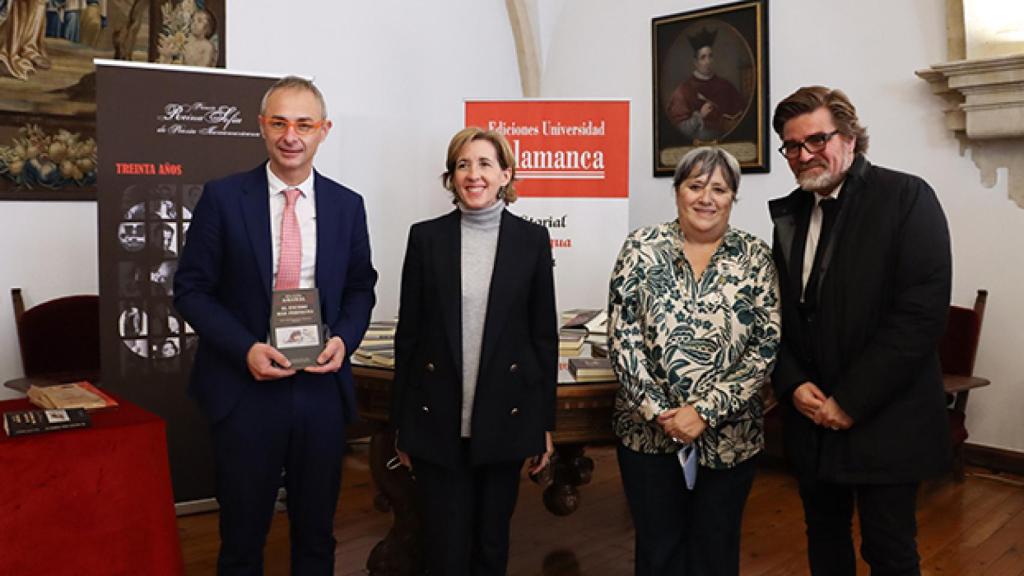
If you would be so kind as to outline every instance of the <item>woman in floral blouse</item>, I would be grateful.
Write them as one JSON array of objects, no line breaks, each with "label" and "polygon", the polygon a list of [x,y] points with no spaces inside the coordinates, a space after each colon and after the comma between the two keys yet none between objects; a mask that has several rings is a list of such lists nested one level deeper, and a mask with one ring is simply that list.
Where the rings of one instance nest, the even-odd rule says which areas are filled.
[{"label": "woman in floral blouse", "polygon": [[[769,245],[748,233],[729,227],[728,220],[741,176],[737,160],[723,149],[702,147],[689,152],[678,164],[673,180],[678,216],[674,221],[637,230],[627,238],[619,254],[611,280],[609,302],[610,354],[620,385],[612,425],[621,442],[617,452],[623,481],[636,530],[636,574],[657,576],[691,574],[738,574],[740,529],[743,508],[753,482],[755,457],[763,447],[763,407],[759,392],[776,354],[780,336],[778,283]],[[681,462],[691,446],[698,461],[695,481],[689,490]]]}]

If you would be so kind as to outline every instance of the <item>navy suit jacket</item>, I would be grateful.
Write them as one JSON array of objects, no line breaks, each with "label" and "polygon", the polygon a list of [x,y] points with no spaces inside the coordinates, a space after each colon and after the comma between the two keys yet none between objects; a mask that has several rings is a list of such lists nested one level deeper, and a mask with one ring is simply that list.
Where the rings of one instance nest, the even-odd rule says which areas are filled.
[{"label": "navy suit jacket", "polygon": [[[196,207],[174,281],[174,304],[199,335],[199,345],[194,363],[189,390],[211,421],[216,423],[230,412],[254,380],[248,369],[245,355],[255,342],[265,342],[269,332],[272,286],[272,242],[266,165],[261,165],[252,170],[207,183]],[[322,318],[331,336],[341,336],[348,354],[358,347],[366,329],[375,300],[374,288],[378,276],[371,263],[365,209],[361,196],[315,172],[315,193],[317,234],[316,285],[319,290]],[[350,420],[355,408],[351,369],[347,358],[342,368],[334,374],[297,373],[296,378],[336,378],[345,407],[343,412]]]}]

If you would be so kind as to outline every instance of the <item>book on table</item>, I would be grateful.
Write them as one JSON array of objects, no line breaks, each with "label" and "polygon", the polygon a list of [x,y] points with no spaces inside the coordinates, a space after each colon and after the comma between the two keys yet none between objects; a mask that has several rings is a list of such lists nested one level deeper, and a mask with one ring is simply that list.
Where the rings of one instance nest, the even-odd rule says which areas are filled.
[{"label": "book on table", "polygon": [[577,309],[572,311],[577,313],[563,322],[562,329],[584,329],[589,334],[607,334],[607,314],[605,310],[601,309],[593,309],[589,310],[581,309]]},{"label": "book on table", "polygon": [[559,334],[559,351],[560,355],[565,355],[578,354],[582,349],[586,336],[585,331],[576,329],[562,329]]},{"label": "book on table", "polygon": [[364,336],[364,340],[372,338],[384,337],[393,338],[396,330],[397,324],[397,320],[391,320],[389,321],[374,321],[369,324]]},{"label": "book on table", "polygon": [[354,353],[355,357],[365,362],[371,362],[373,354],[389,351],[392,351],[394,347],[392,341],[372,341],[368,342],[364,340]]},{"label": "book on table", "polygon": [[80,381],[71,383],[43,386],[31,385],[26,393],[31,403],[44,409],[62,409],[81,408],[89,410],[99,410],[118,407],[117,401],[87,381]]},{"label": "book on table", "polygon": [[3,414],[4,428],[7,435],[11,437],[29,434],[86,427],[90,426],[90,419],[86,410],[82,408],[9,411]]},{"label": "book on table", "polygon": [[369,344],[386,343],[391,344],[394,340],[394,331],[387,333],[382,333],[372,334],[368,333],[363,336],[362,345]]},{"label": "book on table", "polygon": [[390,368],[394,368],[395,364],[395,355],[393,350],[390,349],[386,350],[376,351],[371,354],[370,361],[372,364]]},{"label": "book on table", "polygon": [[614,382],[616,378],[609,359],[607,358],[571,358],[569,361],[569,373],[579,382]]}]

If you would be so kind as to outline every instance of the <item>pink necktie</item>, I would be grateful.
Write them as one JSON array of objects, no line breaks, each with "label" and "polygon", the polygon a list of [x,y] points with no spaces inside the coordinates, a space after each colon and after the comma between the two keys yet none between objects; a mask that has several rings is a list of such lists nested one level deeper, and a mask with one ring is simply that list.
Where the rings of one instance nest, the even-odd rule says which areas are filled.
[{"label": "pink necktie", "polygon": [[302,193],[296,188],[285,189],[286,205],[283,212],[281,228],[281,239],[278,272],[275,286],[275,290],[289,290],[298,288],[301,268],[301,236],[297,217],[295,211],[295,206],[298,196]]}]

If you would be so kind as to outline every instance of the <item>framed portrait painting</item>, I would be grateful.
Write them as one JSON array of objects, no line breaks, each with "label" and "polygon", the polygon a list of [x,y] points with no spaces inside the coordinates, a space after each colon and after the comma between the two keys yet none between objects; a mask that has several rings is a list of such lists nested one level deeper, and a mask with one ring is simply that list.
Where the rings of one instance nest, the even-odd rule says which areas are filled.
[{"label": "framed portrait painting", "polygon": [[743,172],[768,172],[770,168],[768,142],[768,47],[767,0],[750,0],[700,9],[652,19],[653,105],[653,171],[655,176],[671,176],[678,161],[696,146],[713,145],[726,149],[740,161]]},{"label": "framed portrait painting", "polygon": [[95,200],[97,156],[95,58],[203,66],[224,67],[224,0],[0,0],[0,183],[0,200]]}]

